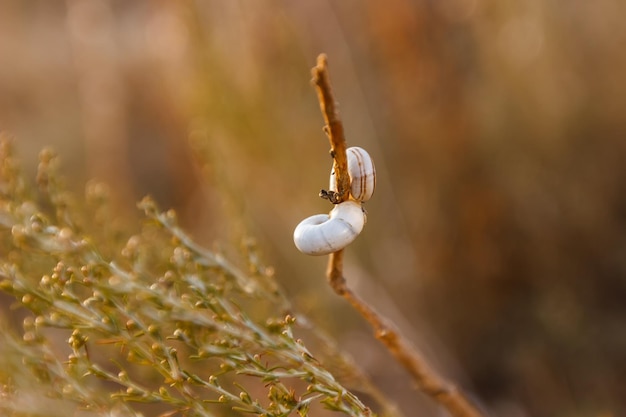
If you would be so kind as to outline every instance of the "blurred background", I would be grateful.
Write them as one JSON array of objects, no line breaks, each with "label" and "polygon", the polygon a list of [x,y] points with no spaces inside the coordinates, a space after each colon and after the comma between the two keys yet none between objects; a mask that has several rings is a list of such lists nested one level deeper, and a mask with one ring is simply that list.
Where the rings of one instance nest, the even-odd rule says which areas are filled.
[{"label": "blurred background", "polygon": [[35,176],[38,150],[50,144],[61,154],[69,187],[80,193],[92,177],[110,184],[121,219],[140,217],[134,203],[150,193],[163,208],[176,208],[185,228],[205,245],[236,253],[243,238],[255,237],[263,257],[298,308],[334,336],[407,416],[443,415],[441,410],[415,392],[409,379],[372,336],[362,319],[327,287],[324,276],[327,258],[302,256],[292,244],[292,229],[303,218],[332,208],[316,194],[327,186],[331,162],[310,70],[320,52],[328,54],[331,77],[349,145],[365,147],[376,161],[378,189],[367,207],[369,221],[361,237],[346,251],[346,276],[351,287],[393,320],[441,371],[479,399],[483,407],[498,416],[617,416],[626,413],[626,50],[625,3],[618,0],[513,2],[490,0],[244,1],[0,0],[0,128],[12,135],[28,175]]}]

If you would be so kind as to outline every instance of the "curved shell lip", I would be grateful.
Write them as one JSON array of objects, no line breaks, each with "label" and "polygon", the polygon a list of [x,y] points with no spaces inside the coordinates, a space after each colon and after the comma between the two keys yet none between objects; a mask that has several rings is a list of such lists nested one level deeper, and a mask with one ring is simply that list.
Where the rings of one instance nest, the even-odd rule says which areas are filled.
[{"label": "curved shell lip", "polygon": [[351,193],[353,198],[360,201],[366,201],[370,199],[374,193],[376,182],[376,172],[373,160],[369,154],[365,149],[358,147],[352,147],[347,149],[348,167],[351,183]]},{"label": "curved shell lip", "polygon": [[365,221],[365,216],[362,210],[360,203],[352,201],[347,201],[335,206],[329,215],[324,214],[320,214],[308,217],[298,224],[294,231],[294,242],[298,250],[306,254],[313,255],[324,255],[332,253],[342,249],[354,241],[363,228]]},{"label": "curved shell lip", "polygon": [[[351,198],[355,200],[364,202],[370,199],[375,191],[376,183],[376,172],[373,160],[367,151],[360,147],[351,147],[346,150],[347,155],[348,173],[350,180],[350,190]],[[335,176],[334,170],[331,169],[329,181],[329,190],[336,191]]]}]

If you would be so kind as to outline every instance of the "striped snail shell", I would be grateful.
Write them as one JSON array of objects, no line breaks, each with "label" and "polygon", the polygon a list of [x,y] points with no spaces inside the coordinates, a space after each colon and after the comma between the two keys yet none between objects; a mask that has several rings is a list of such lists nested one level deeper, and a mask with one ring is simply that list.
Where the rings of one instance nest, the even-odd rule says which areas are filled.
[{"label": "striped snail shell", "polygon": [[294,232],[294,242],[297,248],[302,252],[309,255],[323,255],[332,253],[343,249],[353,241],[363,229],[365,222],[365,215],[359,202],[349,200],[334,206],[329,215],[323,214],[314,215],[305,219],[299,223]]},{"label": "striped snail shell", "polygon": [[[376,183],[376,170],[372,159],[366,150],[360,147],[351,147],[346,150],[347,156],[348,173],[350,181],[350,194],[353,199],[359,201],[364,202],[370,199],[373,195]],[[336,191],[336,183],[334,170],[331,171],[329,187],[331,191]]]}]

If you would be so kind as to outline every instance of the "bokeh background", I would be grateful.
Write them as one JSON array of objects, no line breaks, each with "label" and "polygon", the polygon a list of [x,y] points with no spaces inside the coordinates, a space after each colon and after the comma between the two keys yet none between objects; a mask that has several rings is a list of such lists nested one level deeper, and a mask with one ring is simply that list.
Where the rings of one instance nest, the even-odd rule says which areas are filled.
[{"label": "bokeh background", "polygon": [[324,276],[327,259],[302,256],[291,242],[292,229],[302,218],[331,209],[316,193],[327,185],[331,161],[310,71],[318,54],[325,51],[349,144],[367,148],[377,164],[378,188],[368,207],[368,223],[363,234],[347,251],[346,275],[351,287],[394,321],[444,374],[457,381],[494,416],[617,416],[626,413],[626,51],[626,3],[616,0],[581,1],[532,0],[521,2],[493,0],[242,1],[0,0],[0,128],[12,135],[27,172],[34,177],[39,149],[50,144],[61,155],[69,187],[81,193],[90,178],[106,181],[114,194],[120,218],[140,217],[134,205],[145,193],[154,196],[163,208],[176,208],[186,229],[205,245],[236,253],[242,238],[255,237],[264,258],[299,309],[334,336],[406,415],[439,415],[443,412],[415,392],[409,379],[377,343],[361,319],[327,288]]}]

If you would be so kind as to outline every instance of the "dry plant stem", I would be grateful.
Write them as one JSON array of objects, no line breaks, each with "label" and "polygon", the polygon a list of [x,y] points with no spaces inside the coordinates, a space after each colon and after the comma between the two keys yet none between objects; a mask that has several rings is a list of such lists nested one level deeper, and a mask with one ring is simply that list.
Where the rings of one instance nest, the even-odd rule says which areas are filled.
[{"label": "dry plant stem", "polygon": [[431,397],[448,410],[452,416],[461,417],[478,417],[483,416],[455,385],[445,380],[434,371],[423,357],[402,336],[399,332],[395,329],[378,313],[348,288],[341,273],[341,254],[339,254],[339,263],[328,269],[333,278],[329,278],[334,291],[348,301],[370,324],[374,330],[377,339],[383,343],[401,365],[410,373],[420,390]]},{"label": "dry plant stem", "polygon": [[332,203],[340,203],[348,199],[350,186],[347,165],[346,144],[344,133],[343,126],[339,117],[332,91],[327,66],[327,59],[325,53],[318,56],[316,67],[312,68],[313,82],[317,91],[321,110],[325,121],[325,125],[324,129],[329,139],[331,147],[331,156],[334,158],[333,167],[336,177],[336,181],[337,199]]},{"label": "dry plant stem", "polygon": [[[377,339],[381,341],[401,365],[410,373],[420,390],[432,398],[445,408],[454,417],[479,417],[483,415],[466,397],[455,385],[447,381],[433,370],[423,356],[395,329],[378,313],[348,288],[343,273],[343,250],[330,254],[327,272],[327,278],[332,289],[339,295],[346,299],[370,324],[374,330]],[[338,203],[348,199],[349,180],[347,172],[346,144],[342,124],[338,114],[333,96],[328,73],[326,56],[322,53],[317,60],[317,65],[312,69],[313,81],[317,91],[321,110],[326,123],[325,131],[328,135],[331,146],[331,154],[334,159],[333,167],[337,179]]]}]

